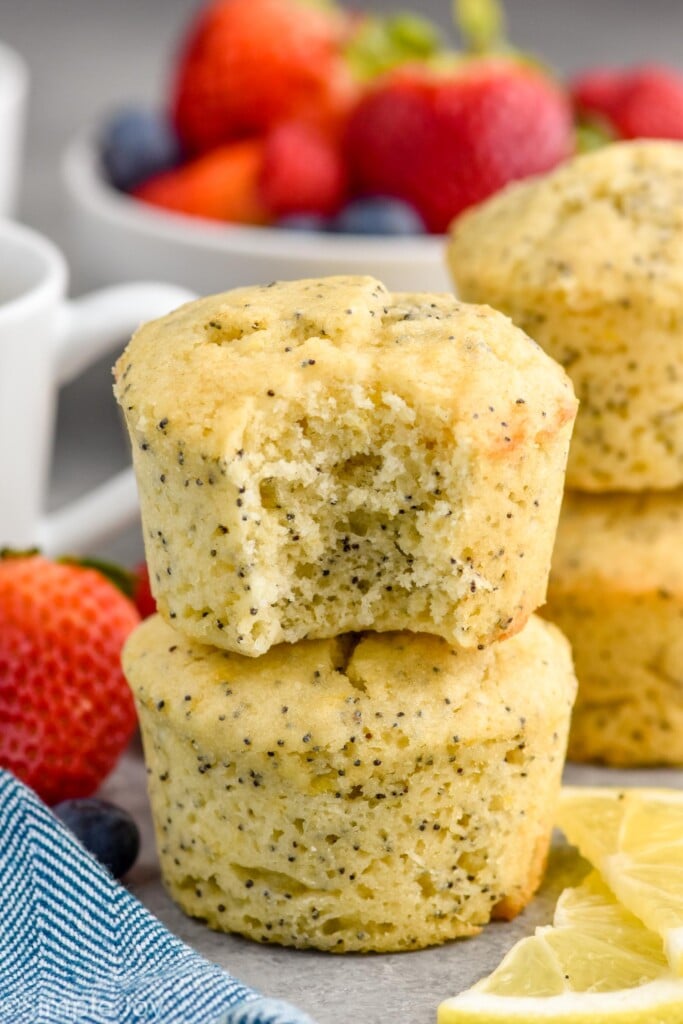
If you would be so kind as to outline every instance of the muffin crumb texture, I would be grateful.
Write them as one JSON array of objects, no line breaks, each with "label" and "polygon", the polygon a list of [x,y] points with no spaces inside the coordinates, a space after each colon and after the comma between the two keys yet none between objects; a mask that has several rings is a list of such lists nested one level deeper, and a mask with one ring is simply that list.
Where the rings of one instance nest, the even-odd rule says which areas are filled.
[{"label": "muffin crumb texture", "polygon": [[491,917],[511,918],[526,904],[540,881],[549,844],[575,686],[569,647],[559,631],[534,616],[516,637],[479,652],[453,648],[441,638],[405,633],[351,635],[276,647],[257,660],[203,646],[182,638],[157,615],[140,625],[125,647],[124,665],[140,714],[160,859],[165,884],[182,909],[216,929],[237,932],[261,942],[340,951],[405,951],[476,933]]},{"label": "muffin crumb texture", "polygon": [[459,295],[467,301],[487,302],[506,313],[569,372],[580,403],[567,471],[567,485],[578,490],[601,492],[675,488],[683,485],[683,373],[680,360],[683,317],[683,144],[677,142],[639,141],[614,144],[575,159],[545,178],[513,186],[455,221],[449,251],[449,263]]},{"label": "muffin crumb texture", "polygon": [[425,631],[471,648],[517,632],[544,598],[576,401],[567,376],[525,334],[492,309],[464,305],[448,295],[393,295],[371,278],[329,278],[242,289],[198,301],[141,328],[116,366],[116,389],[132,439],[152,586],[161,614],[180,631],[203,642],[255,657],[276,644],[364,629]]},{"label": "muffin crumb texture", "polygon": [[570,733],[569,755],[572,760],[602,762],[617,766],[683,765],[683,492],[594,496],[567,493],[560,519],[548,598],[543,614],[560,626],[572,644],[579,687]]}]

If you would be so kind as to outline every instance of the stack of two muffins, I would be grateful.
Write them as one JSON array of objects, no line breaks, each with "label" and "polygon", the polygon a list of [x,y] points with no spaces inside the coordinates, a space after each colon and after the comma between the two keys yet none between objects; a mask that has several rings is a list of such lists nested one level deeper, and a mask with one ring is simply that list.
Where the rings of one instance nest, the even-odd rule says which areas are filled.
[{"label": "stack of two muffins", "polygon": [[561,516],[549,590],[548,615],[563,628],[572,643],[579,683],[568,756],[620,765],[683,764],[683,283],[683,144],[662,142],[617,144],[580,158],[546,178],[514,187],[456,223],[450,250],[451,271],[463,298],[487,302],[506,312],[568,370],[581,401],[567,469],[568,492]]},{"label": "stack of two muffins", "polygon": [[563,371],[502,315],[444,296],[392,295],[370,278],[334,278],[245,289],[198,301],[139,330],[116,367],[116,389],[133,441],[148,560],[160,614],[144,622],[127,644],[123,662],[139,708],[163,878],[176,902],[211,926],[267,942],[337,951],[413,949],[476,932],[492,915],[510,917],[526,903],[540,879],[549,841],[575,685],[568,645],[556,629],[530,614],[543,600],[575,407],[571,386]]}]

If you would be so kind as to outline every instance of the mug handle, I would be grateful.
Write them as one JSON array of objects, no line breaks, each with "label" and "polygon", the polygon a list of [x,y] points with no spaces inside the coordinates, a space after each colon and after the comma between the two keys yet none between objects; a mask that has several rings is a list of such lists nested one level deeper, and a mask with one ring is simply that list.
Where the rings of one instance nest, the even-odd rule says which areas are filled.
[{"label": "mug handle", "polygon": [[[55,362],[57,385],[63,385],[77,377],[92,363],[121,344],[122,337],[128,336],[143,321],[164,315],[176,307],[195,298],[195,294],[177,286],[158,283],[134,283],[106,288],[63,305],[56,343]],[[67,552],[78,554],[105,540],[136,520],[139,510],[137,491],[133,470],[129,467],[80,497],[42,519],[38,533],[38,545],[45,554],[51,556]]]}]

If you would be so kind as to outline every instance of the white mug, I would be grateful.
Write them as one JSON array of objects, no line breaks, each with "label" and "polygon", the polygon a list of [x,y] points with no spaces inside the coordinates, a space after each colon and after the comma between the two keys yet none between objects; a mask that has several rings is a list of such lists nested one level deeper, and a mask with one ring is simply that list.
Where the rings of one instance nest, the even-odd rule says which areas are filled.
[{"label": "white mug", "polygon": [[19,174],[22,154],[28,83],[28,72],[23,59],[13,50],[0,42],[0,216],[9,216],[14,213],[18,196]]},{"label": "white mug", "polygon": [[163,315],[192,297],[191,293],[172,285],[141,283],[114,286],[73,301],[66,301],[67,269],[62,253],[45,237],[17,223],[0,220],[0,546],[21,549],[36,546],[47,554],[84,552],[136,519],[138,507],[133,471],[129,468],[49,516],[44,513],[45,490],[52,444],[56,399],[59,386],[78,376],[88,365],[107,352],[124,345],[125,338],[141,321]]}]

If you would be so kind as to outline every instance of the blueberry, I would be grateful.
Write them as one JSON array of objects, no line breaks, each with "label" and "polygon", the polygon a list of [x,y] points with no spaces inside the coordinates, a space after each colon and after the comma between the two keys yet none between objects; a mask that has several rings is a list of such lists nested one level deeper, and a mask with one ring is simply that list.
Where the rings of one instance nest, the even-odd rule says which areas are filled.
[{"label": "blueberry", "polygon": [[352,200],[343,208],[331,224],[331,230],[343,233],[366,235],[412,235],[425,233],[426,229],[424,222],[416,209],[408,203],[399,199],[387,197],[366,197]]},{"label": "blueberry", "polygon": [[328,219],[320,215],[309,213],[299,213],[283,216],[277,221],[276,226],[287,230],[319,232],[327,230],[329,225]]},{"label": "blueberry", "polygon": [[105,124],[100,137],[100,148],[102,164],[107,178],[114,187],[123,191],[130,191],[148,178],[178,165],[182,156],[180,144],[169,121],[159,114],[148,110],[124,109],[113,115]]},{"label": "blueberry", "polygon": [[108,869],[115,878],[120,878],[132,867],[139,853],[140,837],[138,828],[133,818],[122,808],[98,798],[68,799],[53,807],[53,812],[94,856]]}]

